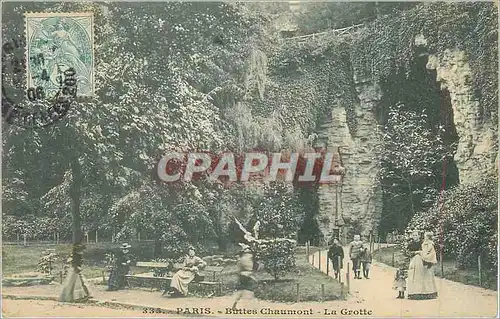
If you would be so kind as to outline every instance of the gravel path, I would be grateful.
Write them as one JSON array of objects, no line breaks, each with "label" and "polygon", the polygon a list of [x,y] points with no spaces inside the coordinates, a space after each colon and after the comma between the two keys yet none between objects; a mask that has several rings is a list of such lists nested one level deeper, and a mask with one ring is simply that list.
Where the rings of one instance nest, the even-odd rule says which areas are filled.
[{"label": "gravel path", "polygon": [[[192,313],[201,308],[210,308],[209,313],[204,315],[209,316],[242,318],[243,317],[267,317],[271,318],[286,317],[302,317],[299,312],[293,314],[293,311],[301,311],[309,313],[308,318],[324,318],[326,313],[337,312],[339,315],[342,308],[346,311],[363,310],[354,299],[346,301],[311,302],[289,303],[280,303],[261,300],[254,298],[243,300],[238,304],[239,312],[231,313],[227,310],[233,303],[235,296],[228,296],[209,298],[201,298],[191,297],[175,299],[163,298],[161,292],[135,289],[110,292],[103,291],[105,286],[88,285],[94,300],[98,300],[102,302],[119,302],[130,306],[135,305],[149,310],[159,308],[174,311],[180,308],[180,315],[184,315],[188,312]],[[71,310],[76,306],[83,317],[88,311],[88,317],[99,308],[93,305],[83,304],[64,304],[53,301],[44,301],[36,300],[40,313],[49,316],[54,313],[57,317],[72,316]],[[25,287],[3,287],[1,292],[5,295],[17,296],[19,298],[41,297],[48,298],[56,298],[61,290],[61,284]],[[15,300],[3,299],[5,303],[7,312],[19,316],[31,316],[33,309],[23,306],[23,302],[28,300]],[[144,314],[140,311],[130,315],[136,317],[138,312],[142,318],[158,314]],[[290,311],[290,313],[270,313],[270,311]],[[167,314],[169,318],[177,314]],[[102,308],[105,313],[107,308]]]},{"label": "gravel path", "polygon": [[[351,269],[350,291],[353,299],[365,308],[373,311],[373,315],[379,317],[387,316],[394,317],[490,317],[496,317],[497,311],[497,292],[473,286],[463,284],[435,277],[438,291],[438,298],[434,300],[419,300],[397,299],[397,292],[391,288],[396,269],[374,261],[371,267],[369,279],[352,279],[353,275]],[[319,260],[321,254],[321,270],[326,273],[327,258],[326,257],[327,251],[322,251],[310,256],[311,264],[314,257],[314,266],[319,267]],[[345,272],[347,268],[347,262],[352,265],[351,261],[346,257],[342,277],[345,282]],[[346,247],[344,252],[348,252]]]},{"label": "gravel path", "polygon": [[[4,299],[2,302],[2,317],[8,318],[17,317],[28,317],[32,318],[45,317],[111,317],[138,317],[143,315],[141,311],[137,310],[119,309],[113,309],[88,305],[76,304],[65,304],[49,300],[14,300]],[[148,315],[152,317],[156,315]]]}]

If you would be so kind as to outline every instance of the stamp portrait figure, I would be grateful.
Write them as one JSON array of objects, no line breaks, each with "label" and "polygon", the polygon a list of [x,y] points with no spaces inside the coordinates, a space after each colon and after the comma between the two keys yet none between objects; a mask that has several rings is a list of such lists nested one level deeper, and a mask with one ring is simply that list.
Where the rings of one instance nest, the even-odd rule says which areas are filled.
[{"label": "stamp portrait figure", "polygon": [[71,68],[75,70],[78,90],[78,96],[91,96],[94,92],[94,87],[93,18],[92,13],[52,13],[26,13],[27,56],[27,88],[42,87],[47,95],[51,95],[60,89],[64,71]]}]

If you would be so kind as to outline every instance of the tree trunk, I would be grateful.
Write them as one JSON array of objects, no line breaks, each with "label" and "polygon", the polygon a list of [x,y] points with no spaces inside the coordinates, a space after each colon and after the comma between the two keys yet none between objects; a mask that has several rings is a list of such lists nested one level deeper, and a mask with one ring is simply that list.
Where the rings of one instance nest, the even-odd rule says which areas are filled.
[{"label": "tree trunk", "polygon": [[217,241],[218,247],[221,252],[226,252],[227,250],[227,242],[226,238],[223,237],[223,235],[219,235],[217,239]]},{"label": "tree trunk", "polygon": [[70,188],[70,196],[72,204],[72,240],[74,246],[81,243],[83,238],[83,234],[81,224],[80,203],[80,199],[82,179],[81,166],[77,158],[75,156],[70,163],[72,175],[72,182]]},{"label": "tree trunk", "polygon": [[[71,159],[70,164],[72,176],[72,180],[69,191],[72,204],[71,211],[72,209],[72,234],[73,252],[77,245],[81,244],[83,240],[83,234],[82,230],[80,210],[82,177],[81,166],[78,157],[75,156]],[[77,295],[74,290],[79,286],[74,284],[71,280],[67,280],[65,285],[64,285],[62,294]],[[74,271],[77,272],[77,268],[76,270],[74,266]]]},{"label": "tree trunk", "polygon": [[221,220],[222,216],[219,216],[219,217],[215,224],[215,231],[217,235],[217,240],[218,246],[220,251],[224,252],[227,251],[227,239],[226,232],[223,231],[222,226]]},{"label": "tree trunk", "polygon": [[411,207],[412,217],[415,213],[413,199],[413,194],[411,181],[409,179],[408,181],[409,191]]},{"label": "tree trunk", "polygon": [[154,250],[153,252],[154,258],[159,258],[161,257],[162,249],[162,244],[161,240],[157,239],[155,239],[154,246]]},{"label": "tree trunk", "polygon": [[223,252],[227,251],[227,244],[228,244],[226,232],[223,231],[222,220],[222,213],[218,210],[212,210],[209,214],[212,220],[214,226],[214,230],[216,235],[216,239],[219,250]]}]

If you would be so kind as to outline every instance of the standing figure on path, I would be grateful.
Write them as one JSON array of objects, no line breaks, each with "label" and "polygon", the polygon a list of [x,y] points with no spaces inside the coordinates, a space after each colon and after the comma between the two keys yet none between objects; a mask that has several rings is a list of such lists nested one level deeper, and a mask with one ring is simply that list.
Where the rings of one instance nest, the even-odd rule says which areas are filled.
[{"label": "standing figure on path", "polygon": [[255,284],[255,280],[252,274],[253,268],[253,256],[249,246],[245,244],[239,244],[242,248],[238,262],[239,274],[239,283],[238,292],[235,300],[233,304],[232,308],[235,309],[237,304],[242,298],[245,294],[249,298],[253,298],[253,289]]},{"label": "standing figure on path", "polygon": [[188,249],[188,254],[184,260],[183,267],[174,274],[171,281],[170,288],[162,294],[167,294],[172,297],[177,297],[186,296],[188,292],[188,287],[189,283],[193,281],[198,273],[200,268],[203,268],[208,264],[194,253],[196,253],[194,246],[190,246]]},{"label": "standing figure on path", "polygon": [[362,265],[363,271],[363,276],[367,279],[369,279],[369,272],[372,261],[372,255],[368,248],[366,247],[364,247],[362,252],[360,260]]},{"label": "standing figure on path", "polygon": [[408,244],[408,249],[413,256],[410,261],[409,265],[407,289],[408,293],[408,299],[433,299],[437,298],[437,291],[435,282],[433,265],[437,263],[436,253],[432,239],[433,234],[427,231],[424,235],[424,241],[420,242],[418,231],[412,234],[412,241]]},{"label": "standing figure on path", "polygon": [[335,279],[338,279],[340,273],[340,269],[344,268],[343,267],[343,263],[344,253],[343,247],[340,244],[339,240],[335,238],[331,247],[329,248],[328,253],[328,258],[332,261],[334,273],[335,275]]},{"label": "standing figure on path", "polygon": [[81,273],[81,269],[83,258],[83,250],[86,248],[82,245],[78,244],[73,246],[72,254],[68,259],[71,265],[67,276],[61,293],[58,300],[62,302],[68,302],[83,301],[89,298],[90,294],[83,280]]},{"label": "standing figure on path", "polygon": [[131,261],[131,257],[129,253],[129,248],[132,246],[127,243],[123,243],[121,247],[121,251],[117,253],[114,267],[112,268],[110,276],[108,280],[108,291],[116,291],[124,288],[126,279],[125,277],[128,273],[130,269]]},{"label": "standing figure on path", "polygon": [[406,285],[407,271],[402,268],[401,268],[397,270],[393,284],[393,288],[397,290],[398,291],[398,295],[397,299],[404,299],[404,292],[406,289]]},{"label": "standing figure on path", "polygon": [[360,275],[360,259],[362,251],[363,246],[363,242],[360,239],[360,235],[354,235],[354,240],[350,243],[349,254],[351,260],[353,264],[354,279],[362,279]]}]

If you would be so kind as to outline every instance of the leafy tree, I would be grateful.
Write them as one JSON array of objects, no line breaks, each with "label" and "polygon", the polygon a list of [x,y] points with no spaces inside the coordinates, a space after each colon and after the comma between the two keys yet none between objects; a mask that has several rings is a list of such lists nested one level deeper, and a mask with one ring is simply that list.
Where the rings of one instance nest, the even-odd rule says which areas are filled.
[{"label": "leafy tree", "polygon": [[428,205],[434,201],[437,191],[433,186],[435,178],[442,168],[442,163],[452,157],[452,148],[445,144],[441,135],[445,131],[439,126],[439,133],[435,134],[429,125],[425,111],[419,112],[406,109],[403,104],[398,104],[389,111],[388,119],[383,131],[380,132],[382,141],[381,150],[376,156],[380,164],[380,178],[384,186],[385,196],[390,198],[395,203],[404,204],[407,200],[407,205],[394,206],[400,209],[393,214],[400,216],[400,225],[405,225],[406,223],[421,205]]},{"label": "leafy tree", "polygon": [[2,206],[3,214],[12,215],[21,215],[31,211],[31,208],[29,204],[30,198],[28,193],[26,190],[26,186],[24,181],[22,178],[15,177],[11,178],[2,178]]}]

